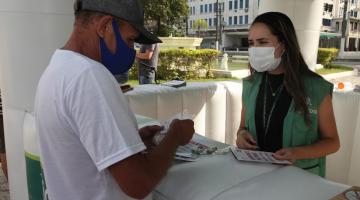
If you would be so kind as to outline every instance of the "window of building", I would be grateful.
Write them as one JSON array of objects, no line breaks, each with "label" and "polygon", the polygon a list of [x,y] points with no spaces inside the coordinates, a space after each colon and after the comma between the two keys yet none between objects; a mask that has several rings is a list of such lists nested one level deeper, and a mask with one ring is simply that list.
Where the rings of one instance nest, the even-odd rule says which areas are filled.
[{"label": "window of building", "polygon": [[357,31],[358,27],[358,23],[355,22],[354,25],[354,30]]},{"label": "window of building", "polygon": [[344,12],[344,8],[342,6],[339,10],[339,17],[343,17]]},{"label": "window of building", "polygon": [[200,5],[200,13],[203,13],[203,5]]},{"label": "window of building", "polygon": [[188,28],[192,29],[193,25],[193,21],[191,19],[190,22],[190,27]]},{"label": "window of building", "polygon": [[354,17],[357,18],[358,12],[356,10],[354,13]]},{"label": "window of building", "polygon": [[245,0],[245,8],[249,8],[249,0]]},{"label": "window of building", "polygon": [[340,24],[341,23],[337,22],[336,21],[335,26],[336,31],[339,31],[340,29]]},{"label": "window of building", "polygon": [[332,12],[333,8],[333,5],[332,4],[324,3],[324,11],[327,12]]},{"label": "window of building", "polygon": [[233,8],[233,2],[231,1],[229,1],[229,10],[232,10]]},{"label": "window of building", "polygon": [[213,20],[214,24],[215,27],[218,23],[217,20],[217,18],[214,18]]},{"label": "window of building", "polygon": [[245,7],[243,6],[244,0],[240,0],[240,5],[239,5],[241,10],[242,9]]},{"label": "window of building", "polygon": [[235,0],[234,3],[234,9],[238,9],[238,0]]},{"label": "window of building", "polygon": [[212,13],[213,12],[212,9],[213,8],[211,3],[210,5],[209,3],[209,12]]},{"label": "window of building", "polygon": [[238,21],[238,20],[237,16],[235,16],[233,17],[234,21],[234,25],[237,25]]},{"label": "window of building", "polygon": [[208,11],[208,4],[205,4],[205,13],[209,12]]},{"label": "window of building", "polygon": [[231,15],[228,19],[229,26],[230,25],[232,25],[232,19]]},{"label": "window of building", "polygon": [[239,23],[240,25],[243,24],[243,16],[239,16]]},{"label": "window of building", "polygon": [[214,8],[214,12],[217,12],[217,4],[215,3],[213,4]]},{"label": "window of building", "polygon": [[324,9],[323,9],[326,13],[328,10],[328,3],[324,3]]},{"label": "window of building", "polygon": [[248,24],[249,23],[248,19],[248,15],[245,15],[245,22],[243,23]]},{"label": "window of building", "polygon": [[212,21],[211,17],[208,21],[208,26],[211,27],[212,27]]},{"label": "window of building", "polygon": [[195,5],[193,8],[193,14],[195,15],[196,14],[195,9]]},{"label": "window of building", "polygon": [[329,19],[323,19],[322,25],[325,26],[331,26],[331,20]]}]

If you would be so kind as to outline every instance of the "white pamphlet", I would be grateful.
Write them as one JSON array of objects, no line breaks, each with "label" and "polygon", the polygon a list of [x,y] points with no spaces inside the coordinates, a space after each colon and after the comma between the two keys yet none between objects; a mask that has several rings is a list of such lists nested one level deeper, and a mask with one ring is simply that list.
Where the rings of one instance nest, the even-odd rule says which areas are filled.
[{"label": "white pamphlet", "polygon": [[289,161],[285,160],[279,160],[275,159],[272,155],[274,154],[272,152],[268,152],[256,151],[240,149],[236,147],[231,147],[231,151],[232,151],[237,160],[245,161],[260,162],[265,163],[284,164],[291,164]]},{"label": "white pamphlet", "polygon": [[[186,145],[178,147],[178,148],[175,155],[175,159],[179,160],[188,161],[197,161],[200,159],[207,158],[215,154],[223,149],[226,149],[229,145],[222,143],[216,141],[205,137],[195,133],[191,141]],[[194,153],[200,150],[201,152]]]}]

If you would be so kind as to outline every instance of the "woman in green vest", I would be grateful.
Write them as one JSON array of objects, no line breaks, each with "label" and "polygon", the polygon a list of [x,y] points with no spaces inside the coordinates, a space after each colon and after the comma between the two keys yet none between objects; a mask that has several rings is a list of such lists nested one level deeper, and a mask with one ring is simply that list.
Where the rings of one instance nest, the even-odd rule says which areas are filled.
[{"label": "woman in green vest", "polygon": [[255,19],[249,30],[249,58],[252,74],[243,80],[241,123],[237,135],[237,147],[245,149],[274,152],[273,156],[277,159],[290,161],[296,166],[321,176],[325,177],[325,156],[337,151],[340,145],[332,105],[332,84],[328,82],[308,68],[301,53],[294,27],[291,21],[286,15],[276,12],[269,12],[260,15]]}]

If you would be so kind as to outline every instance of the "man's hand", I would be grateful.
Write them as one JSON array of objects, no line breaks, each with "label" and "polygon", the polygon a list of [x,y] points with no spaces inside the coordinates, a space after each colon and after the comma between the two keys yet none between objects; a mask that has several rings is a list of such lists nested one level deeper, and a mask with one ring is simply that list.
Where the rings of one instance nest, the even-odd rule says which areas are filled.
[{"label": "man's hand", "polygon": [[236,143],[237,147],[241,149],[254,150],[258,149],[258,148],[257,144],[255,140],[252,136],[247,130],[242,129],[238,131],[237,136]]},{"label": "man's hand", "polygon": [[[138,153],[120,161],[117,163],[109,167],[110,172],[115,178],[121,189],[128,195],[137,199],[141,199],[150,193],[165,175],[171,165],[174,158],[174,155],[179,145],[183,145],[188,143],[194,134],[194,123],[190,120],[174,120],[171,124],[168,132],[160,144],[150,150],[145,154]],[[145,144],[152,144],[152,139],[155,134],[163,128],[159,126],[149,126],[138,130],[141,137]]]},{"label": "man's hand", "polygon": [[153,139],[154,135],[164,129],[163,128],[163,127],[155,125],[151,126],[147,126],[140,129],[139,132],[141,138],[144,143],[149,150],[151,148],[156,145],[153,143]]},{"label": "man's hand", "polygon": [[279,160],[287,160],[292,163],[294,163],[297,159],[296,155],[295,150],[294,148],[284,148],[282,149],[281,149],[277,151],[273,154],[273,157]]},{"label": "man's hand", "polygon": [[174,120],[173,120],[169,127],[168,134],[174,134],[178,144],[181,145],[185,145],[189,143],[192,138],[195,131],[194,128],[194,122],[191,120],[180,120],[176,119]]}]

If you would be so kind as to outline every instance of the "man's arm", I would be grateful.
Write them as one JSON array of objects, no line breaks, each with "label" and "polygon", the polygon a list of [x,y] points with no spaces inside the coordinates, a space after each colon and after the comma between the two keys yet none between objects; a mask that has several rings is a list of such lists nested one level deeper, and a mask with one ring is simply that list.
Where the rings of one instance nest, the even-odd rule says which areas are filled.
[{"label": "man's arm", "polygon": [[154,50],[150,49],[147,49],[145,53],[136,52],[138,53],[136,53],[136,57],[139,59],[146,60],[151,60],[152,56],[153,56]]},{"label": "man's arm", "polygon": [[146,154],[139,153],[125,159],[113,165],[108,168],[122,190],[131,197],[139,199],[145,198],[155,187],[165,175],[170,166],[177,148],[178,146],[188,144],[194,133],[193,121],[189,120],[174,120],[170,127],[166,136],[159,145],[152,149]]},{"label": "man's arm", "polygon": [[143,60],[151,60],[152,57],[154,53],[156,46],[157,45],[154,44],[150,45],[143,45],[141,49],[145,49],[145,52],[143,53],[140,52],[144,50],[139,50],[141,51],[136,53],[136,58]]}]

